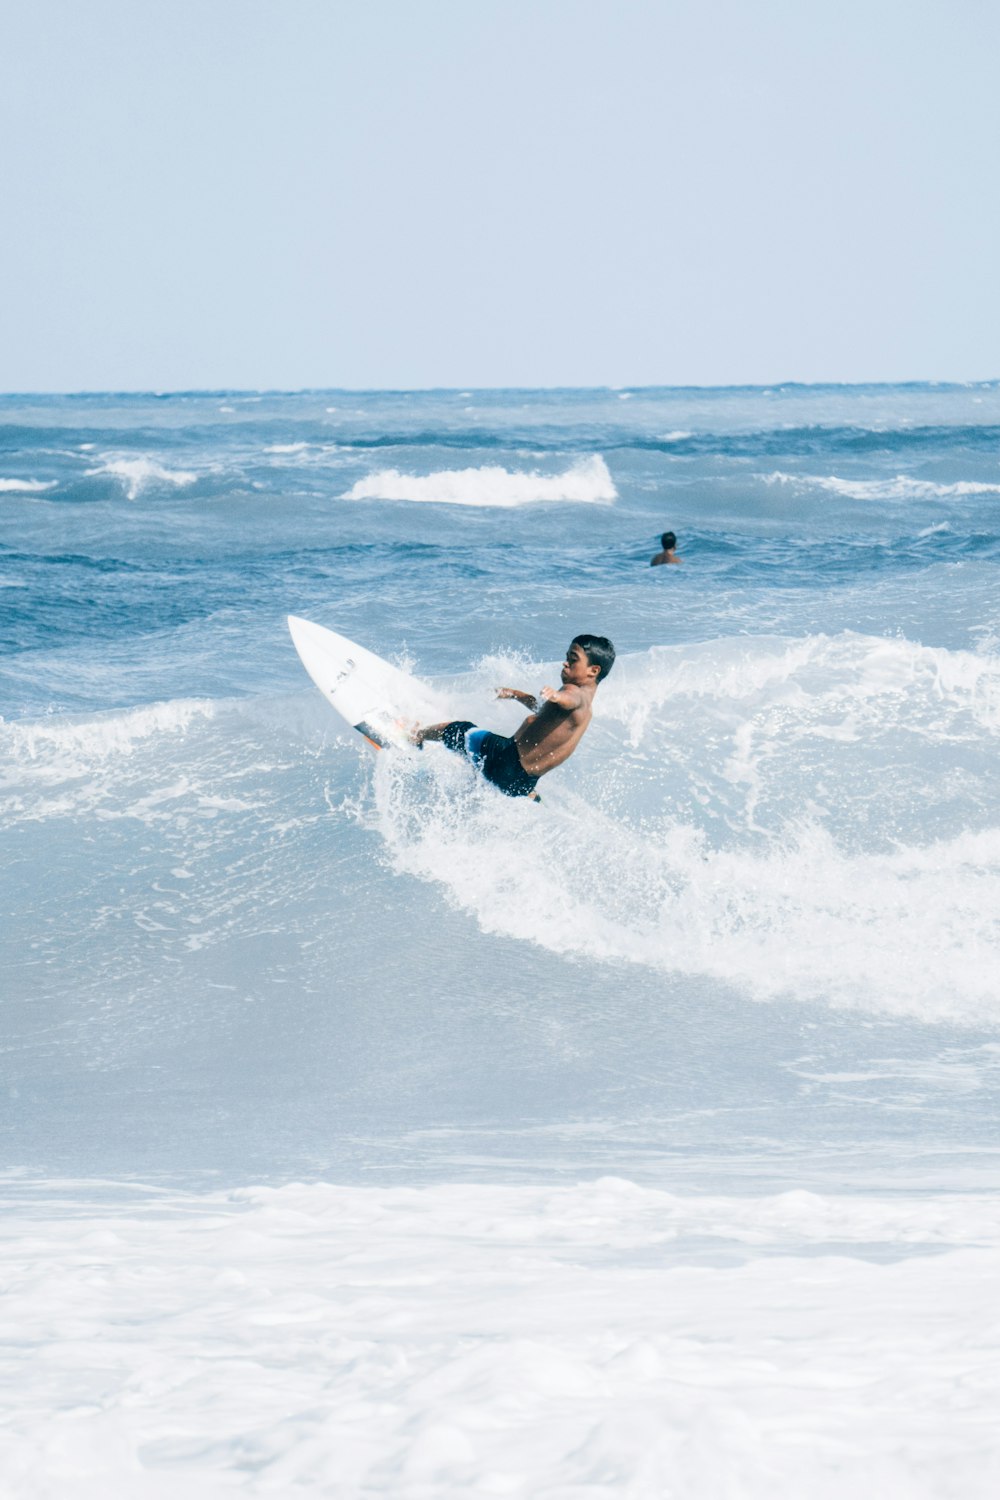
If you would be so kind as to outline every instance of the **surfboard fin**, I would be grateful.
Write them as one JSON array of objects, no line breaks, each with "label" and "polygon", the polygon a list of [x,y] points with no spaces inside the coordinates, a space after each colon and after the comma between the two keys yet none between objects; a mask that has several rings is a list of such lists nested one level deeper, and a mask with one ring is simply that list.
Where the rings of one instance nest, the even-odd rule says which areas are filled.
[{"label": "surfboard fin", "polygon": [[361,721],[353,726],[374,748],[379,749],[388,748],[392,743],[378,731],[365,721]]}]

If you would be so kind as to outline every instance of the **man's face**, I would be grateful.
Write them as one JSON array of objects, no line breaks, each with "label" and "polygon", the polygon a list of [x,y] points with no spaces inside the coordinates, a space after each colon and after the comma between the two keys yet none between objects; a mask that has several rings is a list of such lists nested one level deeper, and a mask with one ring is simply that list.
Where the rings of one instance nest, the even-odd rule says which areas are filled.
[{"label": "man's face", "polygon": [[576,644],[570,646],[561,673],[561,678],[563,685],[583,686],[592,679],[595,674],[582,647]]}]

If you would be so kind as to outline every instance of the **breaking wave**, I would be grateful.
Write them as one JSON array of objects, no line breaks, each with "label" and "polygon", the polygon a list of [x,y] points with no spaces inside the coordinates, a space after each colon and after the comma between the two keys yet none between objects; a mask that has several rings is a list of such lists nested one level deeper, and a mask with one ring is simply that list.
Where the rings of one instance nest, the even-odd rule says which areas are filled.
[{"label": "breaking wave", "polygon": [[129,459],[125,458],[112,459],[86,471],[90,475],[110,475],[122,481],[126,496],[130,500],[136,500],[141,492],[151,485],[160,484],[169,484],[176,487],[184,487],[194,483],[198,476],[192,471],[170,469],[152,459],[142,457]]},{"label": "breaking wave", "polygon": [[863,500],[922,500],[955,498],[979,494],[1000,494],[1000,484],[980,481],[963,481],[947,484],[936,483],[900,474],[890,479],[874,480],[846,479],[831,475],[793,474],[776,471],[760,477],[768,484],[787,484],[819,488],[838,495]]},{"label": "breaking wave", "polygon": [[511,508],[534,503],[557,502],[609,504],[617,498],[617,492],[604,459],[599,454],[577,461],[559,475],[545,475],[536,471],[518,472],[496,465],[460,470],[443,470],[424,475],[405,474],[395,469],[381,470],[356,483],[341,498],[352,500],[395,500],[483,507]]},{"label": "breaking wave", "polygon": [[377,823],[395,869],[440,883],[455,906],[473,913],[483,930],[516,937],[572,958],[641,965],[668,975],[702,975],[768,1000],[781,996],[934,1021],[1000,1021],[1000,828],[993,824],[988,793],[1000,730],[1000,661],[908,643],[847,635],[799,642],[717,642],[703,647],[659,648],[621,663],[608,687],[583,754],[545,787],[542,807],[508,802],[476,782],[444,751],[425,756],[423,766],[388,759],[376,768]]}]

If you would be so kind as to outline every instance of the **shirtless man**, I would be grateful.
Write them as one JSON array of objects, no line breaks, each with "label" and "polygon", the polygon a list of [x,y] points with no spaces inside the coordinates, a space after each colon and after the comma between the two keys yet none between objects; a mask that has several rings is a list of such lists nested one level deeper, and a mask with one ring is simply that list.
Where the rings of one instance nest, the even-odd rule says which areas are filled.
[{"label": "shirtless man", "polygon": [[661,546],[663,550],[652,558],[650,565],[654,566],[668,564],[680,564],[682,560],[675,555],[676,541],[676,535],[672,532],[666,532],[661,537]]},{"label": "shirtless man", "polygon": [[477,727],[472,721],[452,721],[415,730],[412,741],[421,749],[427,741],[440,741],[449,749],[466,756],[489,781],[507,796],[538,797],[535,789],[539,778],[571,756],[591,721],[593,698],[599,683],[610,673],[616,654],[609,639],[584,633],[573,639],[561,672],[562,687],[558,690],[545,686],[538,697],[513,688],[500,688],[495,695],[500,699],[515,699],[532,711],[510,738]]}]

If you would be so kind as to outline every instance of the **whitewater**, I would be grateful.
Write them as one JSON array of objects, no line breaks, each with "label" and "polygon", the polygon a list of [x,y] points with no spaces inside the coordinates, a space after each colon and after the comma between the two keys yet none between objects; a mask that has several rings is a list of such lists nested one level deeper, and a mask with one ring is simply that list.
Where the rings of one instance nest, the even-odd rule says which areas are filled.
[{"label": "whitewater", "polygon": [[[0,398],[0,903],[2,914],[1,1486],[18,1497],[223,1495],[622,1497],[992,1497],[1000,1481],[1000,1138],[1000,593],[1000,383],[707,390],[217,393]],[[580,750],[544,782],[541,807],[500,798],[443,750],[378,758],[332,714],[300,668],[284,622],[290,612],[332,627],[425,678],[447,712],[510,733],[522,712],[494,689],[552,684],[574,633],[609,634],[619,654]],[[681,567],[648,567],[663,530],[677,532]]]}]

